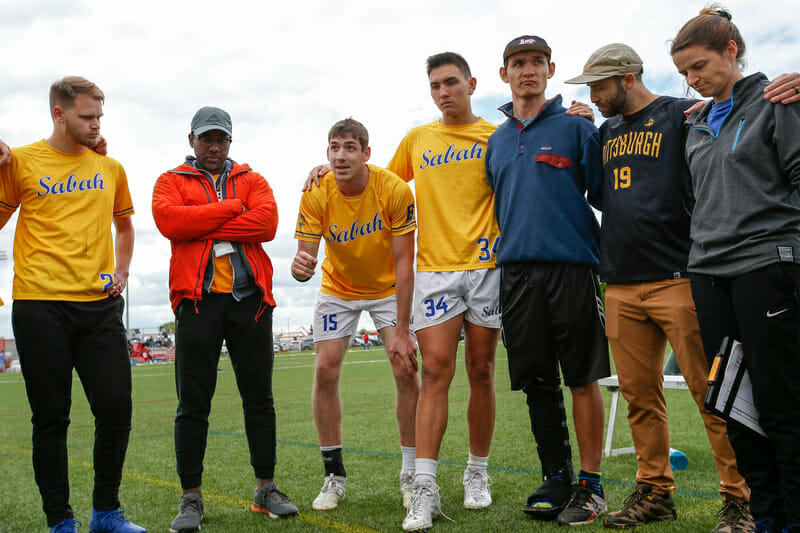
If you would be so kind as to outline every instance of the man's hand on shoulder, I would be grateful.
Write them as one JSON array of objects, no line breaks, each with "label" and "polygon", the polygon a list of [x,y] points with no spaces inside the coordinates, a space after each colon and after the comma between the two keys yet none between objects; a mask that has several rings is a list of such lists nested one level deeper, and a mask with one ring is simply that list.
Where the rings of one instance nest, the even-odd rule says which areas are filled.
[{"label": "man's hand on shoulder", "polygon": [[589,120],[594,124],[594,114],[590,106],[586,103],[580,102],[573,100],[571,106],[567,109],[566,114],[571,115],[580,116]]},{"label": "man's hand on shoulder", "polygon": [[778,76],[764,89],[764,99],[768,100],[773,103],[778,103],[787,104],[800,101],[800,73],[786,73]]},{"label": "man's hand on shoulder", "polygon": [[410,330],[402,331],[398,329],[390,345],[387,346],[388,356],[392,362],[398,361],[408,376],[412,376],[418,372],[417,349],[415,338]]},{"label": "man's hand on shoulder", "polygon": [[106,156],[108,151],[107,140],[101,135],[99,135],[97,144],[92,148],[95,152],[102,156]]},{"label": "man's hand on shoulder", "polygon": [[4,142],[0,139],[0,165],[5,165],[11,162],[11,150],[9,146]]},{"label": "man's hand on shoulder", "polygon": [[308,177],[304,183],[302,191],[306,191],[311,189],[312,185],[319,186],[319,179],[326,174],[331,170],[330,166],[327,164],[314,167],[309,173]]},{"label": "man's hand on shoulder", "polygon": [[688,117],[690,115],[694,112],[701,109],[706,105],[707,101],[706,100],[702,100],[695,103],[690,107],[684,111],[684,115]]},{"label": "man's hand on shoulder", "polygon": [[298,251],[291,265],[291,275],[297,280],[301,282],[307,281],[313,277],[318,259],[305,251]]}]

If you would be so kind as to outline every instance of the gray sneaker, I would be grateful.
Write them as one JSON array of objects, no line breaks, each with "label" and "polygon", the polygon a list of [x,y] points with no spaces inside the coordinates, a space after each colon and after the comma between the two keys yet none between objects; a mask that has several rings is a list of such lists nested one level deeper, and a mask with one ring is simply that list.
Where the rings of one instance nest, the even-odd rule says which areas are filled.
[{"label": "gray sneaker", "polygon": [[251,507],[252,511],[268,514],[272,518],[285,518],[298,515],[300,510],[290,501],[287,495],[278,490],[275,482],[268,482],[260,488],[256,489],[253,503]]},{"label": "gray sneaker", "polygon": [[204,506],[202,498],[199,493],[194,492],[190,492],[183,495],[179,505],[179,513],[173,521],[170,527],[170,533],[187,533],[200,531],[201,527],[200,523],[203,518],[204,510]]}]

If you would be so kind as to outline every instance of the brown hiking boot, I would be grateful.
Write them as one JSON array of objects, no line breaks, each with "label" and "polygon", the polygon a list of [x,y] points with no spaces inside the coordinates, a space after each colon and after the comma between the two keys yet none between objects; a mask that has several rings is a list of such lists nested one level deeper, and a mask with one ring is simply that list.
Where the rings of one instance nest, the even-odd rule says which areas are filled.
[{"label": "brown hiking boot", "polygon": [[661,495],[653,493],[651,485],[641,484],[625,501],[620,511],[609,513],[604,520],[604,527],[618,529],[630,529],[646,522],[676,520],[677,514],[671,493]]},{"label": "brown hiking boot", "polygon": [[719,523],[712,533],[738,533],[751,532],[755,530],[755,524],[750,511],[749,503],[731,495],[727,494],[723,494],[723,506],[718,513],[720,519]]}]

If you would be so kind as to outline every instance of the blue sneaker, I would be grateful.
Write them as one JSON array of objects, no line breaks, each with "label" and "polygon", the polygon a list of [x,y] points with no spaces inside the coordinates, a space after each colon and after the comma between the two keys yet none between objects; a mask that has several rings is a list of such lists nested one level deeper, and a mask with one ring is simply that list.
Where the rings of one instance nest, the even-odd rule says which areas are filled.
[{"label": "blue sneaker", "polygon": [[93,509],[89,525],[89,529],[90,533],[146,533],[145,529],[128,521],[123,515],[123,511],[119,509],[99,512]]},{"label": "blue sneaker", "polygon": [[78,528],[81,527],[81,523],[79,521],[69,518],[71,519],[66,519],[52,527],[50,530],[50,533],[77,533]]}]

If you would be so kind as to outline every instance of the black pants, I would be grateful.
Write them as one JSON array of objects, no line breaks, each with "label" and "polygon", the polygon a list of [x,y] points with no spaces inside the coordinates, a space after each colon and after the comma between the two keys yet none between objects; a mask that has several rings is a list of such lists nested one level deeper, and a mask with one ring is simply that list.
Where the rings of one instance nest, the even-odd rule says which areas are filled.
[{"label": "black pants", "polygon": [[33,438],[33,468],[49,527],[74,516],[69,501],[67,449],[67,431],[70,421],[72,370],[76,369],[95,419],[94,464],[95,478],[92,507],[100,511],[119,508],[118,490],[129,437],[132,410],[130,365],[122,316],[124,301],[119,297],[94,302],[67,302],[18,300],[13,303],[12,322],[28,397],[32,412]]},{"label": "black pants", "polygon": [[179,400],[174,433],[178,475],[185,490],[202,485],[203,461],[207,444],[208,418],[216,385],[218,363],[223,338],[226,342],[242,402],[251,463],[258,478],[272,480],[276,461],[276,423],[272,391],[273,351],[272,326],[272,308],[268,308],[255,320],[261,301],[260,293],[244,298],[238,302],[229,294],[205,294],[202,301],[184,300],[176,310],[176,341],[175,380]]},{"label": "black pants", "polygon": [[736,455],[738,467],[751,489],[751,509],[755,518],[774,517],[778,523],[800,523],[800,432],[800,274],[800,265],[792,263],[777,263],[730,279],[692,274],[691,283],[705,352],[710,362],[719,349],[722,338],[729,335],[743,343],[744,360],[753,384],[753,398],[760,415],[760,423],[767,434],[766,438],[728,419],[728,434]]}]

